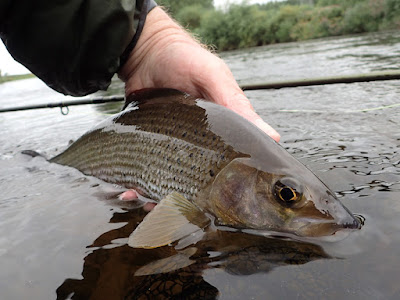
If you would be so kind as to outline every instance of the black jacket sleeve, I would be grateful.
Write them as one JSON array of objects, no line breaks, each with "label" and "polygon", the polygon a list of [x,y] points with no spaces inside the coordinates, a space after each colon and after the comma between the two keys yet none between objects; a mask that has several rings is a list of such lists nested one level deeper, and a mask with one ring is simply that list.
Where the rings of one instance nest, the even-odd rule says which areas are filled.
[{"label": "black jacket sleeve", "polygon": [[21,63],[53,89],[64,94],[80,96],[95,92],[100,89],[105,90],[109,86],[112,77],[123,64],[132,50],[141,32],[148,11],[156,5],[153,0],[21,0],[0,0],[0,35],[5,45],[15,60]]}]

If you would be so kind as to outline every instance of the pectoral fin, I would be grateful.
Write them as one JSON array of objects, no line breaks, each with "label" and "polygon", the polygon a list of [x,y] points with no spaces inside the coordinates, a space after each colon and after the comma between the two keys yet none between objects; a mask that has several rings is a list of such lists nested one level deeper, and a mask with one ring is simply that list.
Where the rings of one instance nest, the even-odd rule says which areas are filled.
[{"label": "pectoral fin", "polygon": [[198,231],[203,229],[210,223],[210,219],[195,205],[178,193],[173,192],[161,201],[143,220],[135,230],[129,237],[128,245],[135,248],[157,248],[171,243]]}]

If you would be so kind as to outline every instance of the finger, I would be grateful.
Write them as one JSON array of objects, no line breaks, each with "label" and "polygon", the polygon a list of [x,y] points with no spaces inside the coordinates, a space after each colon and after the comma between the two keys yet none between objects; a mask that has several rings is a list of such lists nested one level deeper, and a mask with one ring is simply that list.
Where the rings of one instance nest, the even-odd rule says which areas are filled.
[{"label": "finger", "polygon": [[279,143],[280,137],[279,133],[266,123],[262,119],[254,110],[250,102],[238,85],[227,65],[221,59],[214,57],[214,59],[211,58],[207,61],[211,61],[214,63],[197,66],[194,68],[198,73],[194,74],[193,78],[197,78],[198,82],[197,87],[203,97],[226,107],[232,110],[256,125],[259,128]]},{"label": "finger", "polygon": [[250,102],[238,85],[234,82],[230,89],[224,89],[226,90],[219,89],[219,91],[214,93],[216,96],[213,100],[217,103],[223,105],[237,113],[248,120],[254,124],[259,128],[266,133],[278,143],[280,139],[279,133],[263,120],[254,110]]},{"label": "finger", "polygon": [[253,109],[248,99],[241,97],[237,100],[234,99],[228,102],[228,108],[234,111],[254,124],[259,128],[266,133],[278,143],[280,139],[279,133],[262,119]]},{"label": "finger", "polygon": [[149,202],[147,203],[143,206],[143,210],[146,212],[149,212],[158,204],[156,203]]},{"label": "finger", "polygon": [[118,196],[119,200],[124,201],[130,201],[137,200],[138,198],[137,192],[135,190],[131,189],[132,190],[128,190],[122,193]]},{"label": "finger", "polygon": [[265,122],[260,118],[261,119],[257,119],[253,120],[253,123],[259,128],[265,132],[272,138],[277,142],[281,141],[280,140],[280,134],[273,128],[268,124]]}]

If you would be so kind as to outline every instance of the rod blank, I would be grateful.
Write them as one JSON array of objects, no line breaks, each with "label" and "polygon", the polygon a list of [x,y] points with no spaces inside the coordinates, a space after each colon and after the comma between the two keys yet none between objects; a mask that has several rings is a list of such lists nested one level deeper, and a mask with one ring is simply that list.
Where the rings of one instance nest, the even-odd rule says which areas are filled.
[{"label": "rod blank", "polygon": [[[373,81],[396,80],[400,79],[400,71],[385,71],[383,72],[376,72],[364,74],[345,75],[341,76],[326,77],[302,79],[284,81],[268,82],[252,84],[244,84],[240,86],[244,91],[252,90],[275,89],[294,87],[299,87],[320,85],[345,83],[368,82]],[[78,99],[74,100],[51,103],[33,105],[12,107],[0,109],[0,113],[5,112],[51,108],[59,107],[60,108],[78,105],[95,104],[124,101],[125,97],[122,95],[117,95],[115,96],[110,96],[88,99]]]},{"label": "rod blank", "polygon": [[400,79],[400,71],[386,71],[384,72],[376,72],[365,74],[358,74],[338,76],[316,78],[300,79],[288,81],[280,81],[243,85],[240,87],[244,90],[276,89],[292,87],[311,86],[317,85],[336,84],[345,83],[368,82],[374,81],[395,80]]},{"label": "rod blank", "polygon": [[81,99],[73,100],[58,102],[42,104],[22,106],[12,107],[0,109],[0,113],[5,112],[19,111],[26,110],[42,109],[47,108],[53,108],[57,107],[61,108],[66,107],[78,105],[95,104],[115,102],[123,101],[125,99],[123,95],[117,95],[115,96],[108,96],[99,98],[85,99]]}]

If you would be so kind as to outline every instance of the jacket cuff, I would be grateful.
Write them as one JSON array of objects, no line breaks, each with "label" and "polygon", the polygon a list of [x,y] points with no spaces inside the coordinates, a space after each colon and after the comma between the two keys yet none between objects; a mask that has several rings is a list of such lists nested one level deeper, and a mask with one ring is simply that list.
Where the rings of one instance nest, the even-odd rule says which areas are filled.
[{"label": "jacket cuff", "polygon": [[131,42],[128,45],[125,50],[120,57],[120,64],[119,69],[121,69],[128,59],[129,55],[132,51],[136,45],[139,38],[143,29],[147,15],[153,8],[157,6],[156,2],[152,0],[145,0],[143,3],[142,7],[139,14],[137,16],[136,13],[134,18],[139,20],[137,25],[136,32],[133,37]]}]

